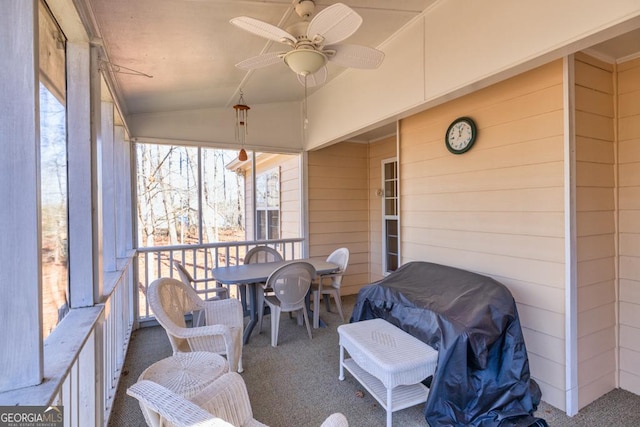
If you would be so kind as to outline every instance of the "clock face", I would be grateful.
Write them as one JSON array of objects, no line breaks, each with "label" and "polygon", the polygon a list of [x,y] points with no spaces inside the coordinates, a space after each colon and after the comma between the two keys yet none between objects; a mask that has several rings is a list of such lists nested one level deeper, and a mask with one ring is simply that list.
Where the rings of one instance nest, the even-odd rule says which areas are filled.
[{"label": "clock face", "polygon": [[471,148],[476,136],[476,130],[475,123],[469,118],[461,118],[454,121],[449,127],[445,137],[446,145],[450,152],[457,154],[463,153]]}]

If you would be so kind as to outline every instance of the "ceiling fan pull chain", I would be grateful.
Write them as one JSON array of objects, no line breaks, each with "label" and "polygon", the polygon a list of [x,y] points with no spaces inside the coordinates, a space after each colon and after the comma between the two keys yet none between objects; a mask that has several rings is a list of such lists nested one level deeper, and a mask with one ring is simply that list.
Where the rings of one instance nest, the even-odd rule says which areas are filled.
[{"label": "ceiling fan pull chain", "polygon": [[303,128],[306,130],[308,126],[307,104],[307,80],[308,74],[304,74],[304,92],[303,113],[304,118],[303,123]]}]

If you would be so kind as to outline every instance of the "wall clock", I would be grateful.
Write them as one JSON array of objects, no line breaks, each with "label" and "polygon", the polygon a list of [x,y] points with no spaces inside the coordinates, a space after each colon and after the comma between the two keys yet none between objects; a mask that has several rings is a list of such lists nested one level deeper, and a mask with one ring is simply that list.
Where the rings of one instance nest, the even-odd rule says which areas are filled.
[{"label": "wall clock", "polygon": [[452,122],[448,128],[445,137],[445,143],[448,150],[454,154],[461,154],[469,150],[473,145],[476,139],[477,133],[477,129],[474,121],[468,117],[460,117]]}]

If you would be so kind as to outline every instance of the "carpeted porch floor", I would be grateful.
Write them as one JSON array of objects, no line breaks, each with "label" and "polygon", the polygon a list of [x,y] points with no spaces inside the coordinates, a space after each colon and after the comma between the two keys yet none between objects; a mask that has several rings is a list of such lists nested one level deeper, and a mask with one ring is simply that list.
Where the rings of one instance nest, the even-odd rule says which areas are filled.
[{"label": "carpeted porch floor", "polygon": [[[295,319],[290,319],[284,314],[281,320],[280,335],[277,348],[270,347],[270,324],[267,316],[261,335],[255,329],[250,341],[244,348],[243,357],[245,371],[242,375],[247,385],[255,418],[268,425],[275,427],[319,426],[326,417],[334,412],[343,412],[348,419],[351,427],[369,427],[385,424],[385,412],[366,391],[363,397],[359,397],[362,386],[347,373],[345,381],[338,381],[339,346],[336,328],[341,323],[337,313],[327,313],[323,305],[321,315],[329,327],[313,330],[313,340],[308,339],[305,328],[297,325]],[[109,427],[130,427],[146,425],[137,401],[125,394],[127,387],[134,383],[145,368],[156,361],[171,355],[171,347],[163,329],[157,326],[137,330],[133,333],[110,420]],[[570,418],[561,411],[542,401],[535,416],[543,418],[553,427],[577,426],[604,426],[628,427],[640,425],[640,396],[618,389],[607,394],[581,410],[576,416]],[[393,413],[393,426],[427,426],[422,413],[423,404]],[[348,320],[355,300],[355,296],[343,297],[343,307]]]}]

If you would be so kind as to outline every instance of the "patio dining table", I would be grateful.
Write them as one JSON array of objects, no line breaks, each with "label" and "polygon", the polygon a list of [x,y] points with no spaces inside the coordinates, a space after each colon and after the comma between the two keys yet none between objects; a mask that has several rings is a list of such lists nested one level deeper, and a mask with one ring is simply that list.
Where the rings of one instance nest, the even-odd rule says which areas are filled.
[{"label": "patio dining table", "polygon": [[313,265],[318,275],[325,274],[329,274],[339,270],[339,266],[324,260],[314,259],[297,259],[295,260],[247,264],[232,266],[218,267],[211,270],[213,276],[217,282],[226,285],[248,285],[249,293],[249,303],[250,319],[244,331],[243,342],[247,344],[258,319],[257,294],[258,284],[266,282],[271,273],[281,266],[289,263],[302,261],[307,262]]}]

